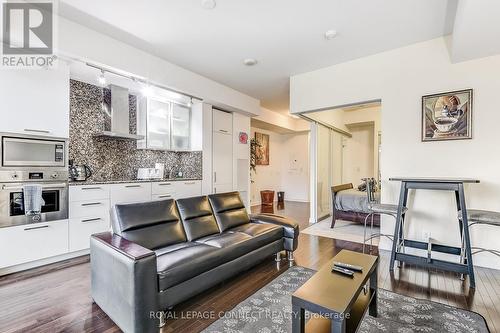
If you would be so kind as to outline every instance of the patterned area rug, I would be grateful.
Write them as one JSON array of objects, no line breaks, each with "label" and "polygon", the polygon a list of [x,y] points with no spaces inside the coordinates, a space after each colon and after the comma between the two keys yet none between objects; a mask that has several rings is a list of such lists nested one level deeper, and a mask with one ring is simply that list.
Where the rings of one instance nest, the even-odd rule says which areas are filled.
[{"label": "patterned area rug", "polygon": [[[438,303],[409,297],[379,289],[378,296],[378,317],[365,316],[358,332],[367,333],[377,332],[400,333],[424,332],[475,333],[489,332],[484,318],[479,314]],[[291,268],[231,310],[202,332],[207,333],[286,333],[291,332],[291,294],[309,279],[316,271],[296,266]]]}]

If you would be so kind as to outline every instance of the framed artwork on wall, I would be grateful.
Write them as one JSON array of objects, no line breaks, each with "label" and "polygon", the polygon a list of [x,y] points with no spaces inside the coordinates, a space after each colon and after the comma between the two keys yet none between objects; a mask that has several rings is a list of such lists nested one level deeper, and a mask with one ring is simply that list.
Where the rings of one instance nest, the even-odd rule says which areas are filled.
[{"label": "framed artwork on wall", "polygon": [[257,143],[256,150],[256,165],[269,165],[269,136],[270,135],[257,132],[255,132],[255,139]]},{"label": "framed artwork on wall", "polygon": [[449,140],[472,139],[472,123],[473,89],[462,90],[422,96],[422,141],[436,141]]}]

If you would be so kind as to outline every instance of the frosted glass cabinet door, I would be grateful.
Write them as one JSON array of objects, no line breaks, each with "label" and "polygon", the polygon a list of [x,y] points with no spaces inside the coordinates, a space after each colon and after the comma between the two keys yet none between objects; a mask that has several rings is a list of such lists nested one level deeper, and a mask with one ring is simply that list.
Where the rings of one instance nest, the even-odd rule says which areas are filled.
[{"label": "frosted glass cabinet door", "polygon": [[190,119],[191,109],[186,106],[173,103],[172,106],[172,150],[190,150]]},{"label": "frosted glass cabinet door", "polygon": [[161,149],[165,150],[170,149],[170,114],[171,103],[152,99],[148,99],[148,112],[147,135],[147,145],[149,149]]}]

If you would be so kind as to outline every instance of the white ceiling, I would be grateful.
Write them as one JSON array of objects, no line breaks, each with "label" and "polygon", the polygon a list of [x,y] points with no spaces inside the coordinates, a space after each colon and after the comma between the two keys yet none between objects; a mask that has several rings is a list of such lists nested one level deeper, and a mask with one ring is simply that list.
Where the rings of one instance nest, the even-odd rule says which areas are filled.
[{"label": "white ceiling", "polygon": [[[147,1],[129,0],[60,0],[59,9],[62,16],[149,52],[261,100],[263,106],[278,112],[287,112],[289,103],[289,76],[387,50],[452,33],[456,8],[458,0],[313,0],[218,0],[215,10],[203,10],[200,0],[151,0]],[[329,41],[324,40],[324,32],[329,29],[338,30],[338,37]],[[247,67],[242,64],[244,58],[255,57],[259,62],[257,66]]]}]

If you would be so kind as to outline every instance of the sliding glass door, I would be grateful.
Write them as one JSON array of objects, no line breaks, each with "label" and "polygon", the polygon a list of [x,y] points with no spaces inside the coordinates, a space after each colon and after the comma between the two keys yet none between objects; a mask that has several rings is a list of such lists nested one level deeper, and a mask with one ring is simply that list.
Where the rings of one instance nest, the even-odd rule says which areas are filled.
[{"label": "sliding glass door", "polygon": [[317,135],[317,183],[316,187],[317,193],[317,217],[318,221],[323,219],[329,216],[331,211],[330,209],[331,205],[330,200],[331,196],[330,193],[330,189],[332,181],[332,163],[330,129],[319,124]]},{"label": "sliding glass door", "polygon": [[314,160],[314,169],[316,172],[312,173],[313,181],[315,188],[314,205],[311,212],[311,222],[316,222],[329,217],[332,211],[332,204],[331,187],[340,184],[342,180],[342,134],[320,124],[317,123],[313,126],[315,130],[310,133],[315,136],[315,140],[310,140],[314,147],[315,156],[310,155]]}]

